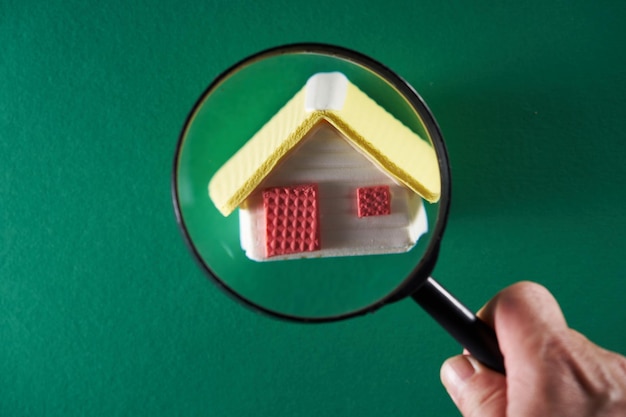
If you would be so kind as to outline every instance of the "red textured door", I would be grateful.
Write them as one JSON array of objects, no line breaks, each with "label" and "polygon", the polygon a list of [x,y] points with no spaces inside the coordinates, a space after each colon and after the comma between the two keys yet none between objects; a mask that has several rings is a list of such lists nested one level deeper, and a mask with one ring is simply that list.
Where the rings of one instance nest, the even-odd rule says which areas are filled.
[{"label": "red textured door", "polygon": [[306,184],[294,186],[269,188],[263,191],[263,202],[266,219],[266,257],[271,257],[319,250],[320,246],[318,188],[317,184]]}]

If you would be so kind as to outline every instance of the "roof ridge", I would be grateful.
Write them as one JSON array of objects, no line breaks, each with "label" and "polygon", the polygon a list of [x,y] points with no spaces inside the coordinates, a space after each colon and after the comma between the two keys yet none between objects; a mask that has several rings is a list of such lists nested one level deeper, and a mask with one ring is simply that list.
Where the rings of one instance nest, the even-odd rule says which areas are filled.
[{"label": "roof ridge", "polygon": [[341,109],[317,110],[309,111],[306,107],[306,85],[301,89],[214,174],[209,183],[209,195],[220,212],[226,217],[237,207],[260,185],[263,180],[320,121],[324,120],[328,122],[388,174],[430,202],[438,201],[441,189],[437,156],[431,145],[385,110],[346,78],[347,88]]}]

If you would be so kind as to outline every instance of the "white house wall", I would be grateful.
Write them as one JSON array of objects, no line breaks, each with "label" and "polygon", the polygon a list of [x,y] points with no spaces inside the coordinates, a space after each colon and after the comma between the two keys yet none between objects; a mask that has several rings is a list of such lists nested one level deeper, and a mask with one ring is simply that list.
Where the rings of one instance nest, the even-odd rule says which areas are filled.
[{"label": "white house wall", "polygon": [[[303,140],[265,180],[240,208],[240,234],[242,246],[249,258],[257,260],[274,260],[308,257],[342,256],[404,252],[413,247],[417,240],[428,228],[421,198],[394,180],[377,167],[365,156],[358,151],[335,129],[324,122],[309,133]],[[296,185],[317,182],[319,189],[319,209],[321,250],[273,257],[265,259],[265,218],[260,190],[270,187]],[[391,215],[357,217],[356,188],[388,184],[391,194]]]}]

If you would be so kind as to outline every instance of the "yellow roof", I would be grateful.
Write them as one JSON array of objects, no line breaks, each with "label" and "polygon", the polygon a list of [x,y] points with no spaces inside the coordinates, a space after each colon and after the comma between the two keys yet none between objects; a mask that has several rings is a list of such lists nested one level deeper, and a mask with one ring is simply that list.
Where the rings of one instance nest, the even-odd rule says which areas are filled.
[{"label": "yellow roof", "polygon": [[[311,109],[311,93],[307,98],[307,90],[311,83],[304,87],[216,172],[209,184],[209,195],[215,205],[224,216],[228,215],[244,201],[292,148],[319,122],[326,121],[337,129],[388,174],[430,202],[437,202],[440,196],[440,177],[437,156],[430,144],[404,125],[341,75],[345,80],[344,85],[340,87],[339,103],[323,103],[328,98],[322,97],[322,104]],[[317,104],[321,103],[318,96]]]}]

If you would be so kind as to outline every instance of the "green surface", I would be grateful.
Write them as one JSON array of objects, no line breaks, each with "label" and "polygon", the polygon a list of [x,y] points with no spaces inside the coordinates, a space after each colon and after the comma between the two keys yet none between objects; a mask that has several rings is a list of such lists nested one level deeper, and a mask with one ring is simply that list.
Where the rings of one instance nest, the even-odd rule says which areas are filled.
[{"label": "green surface", "polygon": [[560,300],[571,325],[606,347],[626,354],[625,264],[623,239],[626,234],[626,91],[625,8],[621,2],[538,2],[423,4],[392,2],[219,2],[42,2],[9,0],[0,2],[0,223],[0,416],[152,415],[277,416],[357,415],[429,416],[458,415],[437,379],[440,363],[460,348],[409,300],[364,317],[327,325],[295,325],[259,316],[231,301],[204,277],[184,245],[174,220],[170,197],[170,174],[177,136],[194,101],[217,74],[240,59],[263,48],[299,41],[329,42],[359,50],[385,63],[414,85],[430,105],[447,140],[452,167],[453,197],[451,216],[435,276],[474,309],[504,286],[521,279],[534,279],[547,285]]}]

